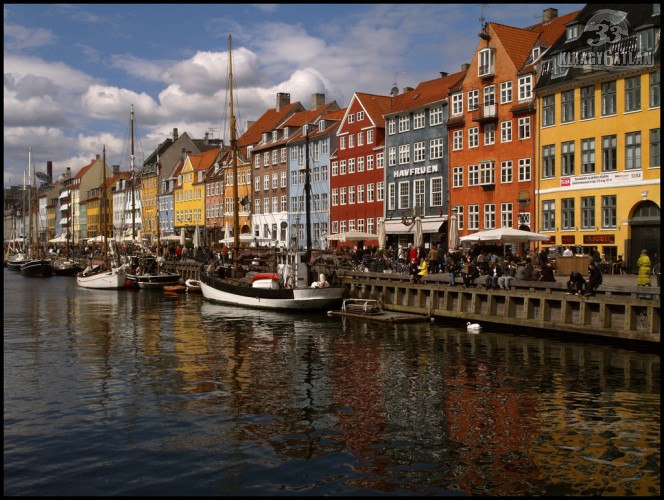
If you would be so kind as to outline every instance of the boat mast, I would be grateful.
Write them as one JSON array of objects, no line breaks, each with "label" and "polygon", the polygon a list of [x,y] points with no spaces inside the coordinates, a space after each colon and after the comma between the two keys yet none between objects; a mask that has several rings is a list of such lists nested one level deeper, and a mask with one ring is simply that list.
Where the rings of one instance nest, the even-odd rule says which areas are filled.
[{"label": "boat mast", "polygon": [[237,267],[237,255],[239,251],[239,211],[237,157],[237,147],[236,126],[233,105],[233,84],[232,61],[232,34],[228,36],[229,57],[229,78],[230,100],[230,126],[233,184],[233,202],[234,224],[234,252],[233,259],[234,267]]},{"label": "boat mast", "polygon": [[310,209],[310,195],[311,191],[310,176],[310,165],[309,142],[309,130],[310,124],[305,124],[306,129],[305,140],[305,189],[306,229],[306,260],[307,266],[310,261],[312,242],[311,236]]},{"label": "boat mast", "polygon": [[[31,170],[32,166],[31,148],[29,148],[28,171],[28,180],[32,179],[32,183],[29,188],[28,195],[29,224],[29,237],[30,239],[29,254],[33,253],[33,214],[34,210],[33,207],[32,196],[33,188],[35,183],[33,170]],[[35,248],[37,248],[38,243],[35,243]],[[34,255],[35,259],[38,255]]]},{"label": "boat mast", "polygon": [[106,150],[104,144],[103,148],[102,165],[102,181],[101,204],[101,216],[100,221],[101,233],[103,237],[104,251],[104,261],[108,266],[108,243],[106,235],[105,203],[106,201]]},{"label": "boat mast", "polygon": [[136,239],[135,220],[135,174],[135,165],[134,142],[134,113],[133,104],[131,105],[130,120],[131,148],[130,155],[130,163],[132,175],[132,240]]}]

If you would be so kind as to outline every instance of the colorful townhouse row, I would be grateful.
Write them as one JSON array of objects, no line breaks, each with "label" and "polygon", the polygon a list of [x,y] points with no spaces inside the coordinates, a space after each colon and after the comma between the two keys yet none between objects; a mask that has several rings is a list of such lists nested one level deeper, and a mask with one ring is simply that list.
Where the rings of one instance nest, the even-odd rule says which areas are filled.
[{"label": "colorful townhouse row", "polygon": [[[237,180],[233,174],[230,145],[208,139],[196,140],[176,131],[146,159],[138,176],[109,169],[108,190],[113,199],[114,235],[149,238],[177,239],[184,232],[190,238],[197,225],[203,232],[206,246],[231,241],[236,215],[241,233],[260,244],[304,247],[308,229],[315,248],[329,248],[325,235],[351,231],[375,233],[382,218],[390,247],[413,242],[415,217],[421,217],[426,247],[436,244],[446,252],[450,216],[455,212],[460,236],[496,227],[512,227],[550,235],[547,247],[571,246],[587,254],[594,245],[612,261],[620,254],[632,269],[643,247],[659,262],[660,206],[660,4],[586,5],[583,9],[559,16],[556,9],[544,9],[541,23],[521,28],[490,22],[479,29],[479,42],[469,62],[456,71],[385,96],[356,92],[345,109],[315,93],[308,111],[300,102],[291,103],[289,93],[278,93],[275,105],[239,134]],[[96,234],[95,186],[79,186],[77,197],[63,198],[67,207],[80,206],[78,215],[53,202],[46,205],[61,208],[59,217],[53,214],[54,235],[63,220],[85,238]],[[305,185],[308,163],[311,186],[310,226],[306,226]],[[67,180],[63,190],[74,194],[73,180]],[[84,168],[94,171],[99,159]]]}]

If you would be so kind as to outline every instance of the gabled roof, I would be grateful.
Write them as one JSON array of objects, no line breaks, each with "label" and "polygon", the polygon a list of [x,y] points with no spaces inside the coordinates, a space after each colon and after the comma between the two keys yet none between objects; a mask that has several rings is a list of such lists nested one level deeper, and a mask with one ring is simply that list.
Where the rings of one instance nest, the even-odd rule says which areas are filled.
[{"label": "gabled roof", "polygon": [[392,109],[389,114],[401,112],[407,110],[418,108],[447,99],[450,89],[455,87],[466,76],[466,71],[462,71],[454,74],[419,83],[415,89],[402,94],[396,97]]},{"label": "gabled roof", "polygon": [[290,116],[294,113],[300,111],[304,111],[305,109],[300,102],[297,102],[286,105],[279,111],[275,108],[268,109],[252,126],[237,139],[237,146],[241,148],[257,144],[262,138],[263,132],[270,131],[275,129]]},{"label": "gabled roof", "polygon": [[394,103],[394,98],[391,96],[384,96],[359,92],[355,92],[348,106],[345,111],[344,118],[352,106],[354,101],[357,101],[364,110],[368,117],[376,127],[384,127],[384,115],[392,111]]},{"label": "gabled roof", "polygon": [[74,174],[74,178],[82,178],[91,168],[91,167],[99,160],[95,159],[91,161],[91,163],[81,168],[75,176]]},{"label": "gabled roof", "polygon": [[533,47],[539,36],[539,32],[533,31],[527,29],[517,28],[495,23],[490,23],[491,26],[503,45],[507,54],[510,58],[517,70],[523,68],[529,57]]}]

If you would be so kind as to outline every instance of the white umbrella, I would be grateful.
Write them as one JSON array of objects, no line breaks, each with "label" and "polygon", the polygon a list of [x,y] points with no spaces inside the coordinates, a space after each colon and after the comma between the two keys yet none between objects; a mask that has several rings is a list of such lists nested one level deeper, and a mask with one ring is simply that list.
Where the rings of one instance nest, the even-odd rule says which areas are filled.
[{"label": "white umbrella", "polygon": [[231,235],[229,223],[227,220],[225,224],[224,234],[224,238],[227,239],[231,238]]},{"label": "white umbrella", "polygon": [[180,238],[180,243],[183,247],[185,244],[185,231],[184,226],[182,229],[181,227]]},{"label": "white umbrella", "polygon": [[198,225],[196,225],[194,234],[193,239],[193,246],[194,248],[198,248],[200,245],[200,229]]},{"label": "white umbrella", "polygon": [[180,241],[180,236],[173,234],[172,235],[164,236],[160,237],[161,241]]},{"label": "white umbrella", "polygon": [[345,242],[359,241],[372,240],[377,240],[379,235],[371,233],[356,231],[347,231],[338,233],[324,235],[323,238],[327,240],[333,240]]},{"label": "white umbrella", "polygon": [[378,222],[378,231],[379,249],[384,249],[386,245],[386,241],[387,239],[385,225],[384,220],[382,217]]},{"label": "white umbrella", "polygon": [[[260,238],[256,237],[249,233],[239,235],[239,243],[249,243],[253,242],[260,243],[265,243],[273,241],[268,238]],[[219,243],[223,243],[227,244],[234,243],[234,237],[231,236],[218,241]]]},{"label": "white umbrella", "polygon": [[105,238],[104,235],[98,235],[97,237],[91,238],[86,241],[90,242],[105,242]]},{"label": "white umbrella", "polygon": [[65,234],[62,234],[57,237],[49,240],[49,243],[65,243],[67,242],[67,238]]},{"label": "white umbrella", "polygon": [[550,239],[550,236],[532,232],[519,230],[512,228],[505,227],[478,232],[464,236],[460,238],[460,242],[489,242],[518,243],[534,241],[546,241]]},{"label": "white umbrella", "polygon": [[448,247],[450,251],[458,249],[459,245],[459,238],[458,227],[457,216],[454,212],[449,220],[448,229]]},{"label": "white umbrella", "polygon": [[421,217],[415,217],[414,238],[414,248],[420,249],[423,245],[423,237],[422,222]]}]

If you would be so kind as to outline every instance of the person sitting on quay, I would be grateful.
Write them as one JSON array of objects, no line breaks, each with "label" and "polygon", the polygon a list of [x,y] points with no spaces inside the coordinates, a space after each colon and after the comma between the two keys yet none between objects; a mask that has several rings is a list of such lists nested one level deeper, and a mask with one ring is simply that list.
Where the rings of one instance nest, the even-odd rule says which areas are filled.
[{"label": "person sitting on quay", "polygon": [[411,282],[416,282],[417,280],[418,266],[417,261],[418,260],[414,257],[410,259],[409,269],[409,273],[411,277]]},{"label": "person sitting on quay", "polygon": [[419,266],[417,267],[417,271],[418,271],[415,275],[415,281],[416,283],[420,283],[422,282],[422,278],[426,277],[428,274],[428,267],[427,260],[423,257],[422,256]]},{"label": "person sitting on quay", "polygon": [[586,296],[593,296],[598,287],[603,283],[602,274],[601,270],[597,264],[593,261],[590,261],[588,268],[588,278],[585,283],[584,294]]},{"label": "person sitting on quay", "polygon": [[620,274],[620,275],[624,274],[624,262],[622,256],[623,255],[619,255],[617,259],[613,264],[612,270],[612,274]]},{"label": "person sitting on quay", "polygon": [[502,267],[498,264],[492,261],[489,265],[489,272],[486,277],[485,285],[487,290],[492,289],[498,289],[498,279],[503,275]]},{"label": "person sitting on quay", "polygon": [[584,289],[585,283],[585,279],[582,274],[576,271],[572,271],[569,279],[567,282],[567,295],[582,295]]},{"label": "person sitting on quay", "polygon": [[463,276],[464,287],[472,287],[476,286],[474,281],[480,276],[480,272],[475,262],[471,261],[468,265],[467,272]]},{"label": "person sitting on quay", "polygon": [[510,290],[510,284],[512,280],[514,280],[515,271],[514,267],[510,261],[506,260],[502,262],[502,276],[499,277],[497,281],[499,289]]},{"label": "person sitting on quay", "polygon": [[550,263],[547,263],[547,264],[543,266],[540,272],[540,274],[539,281],[548,282],[556,282],[554,273],[553,268]]}]

